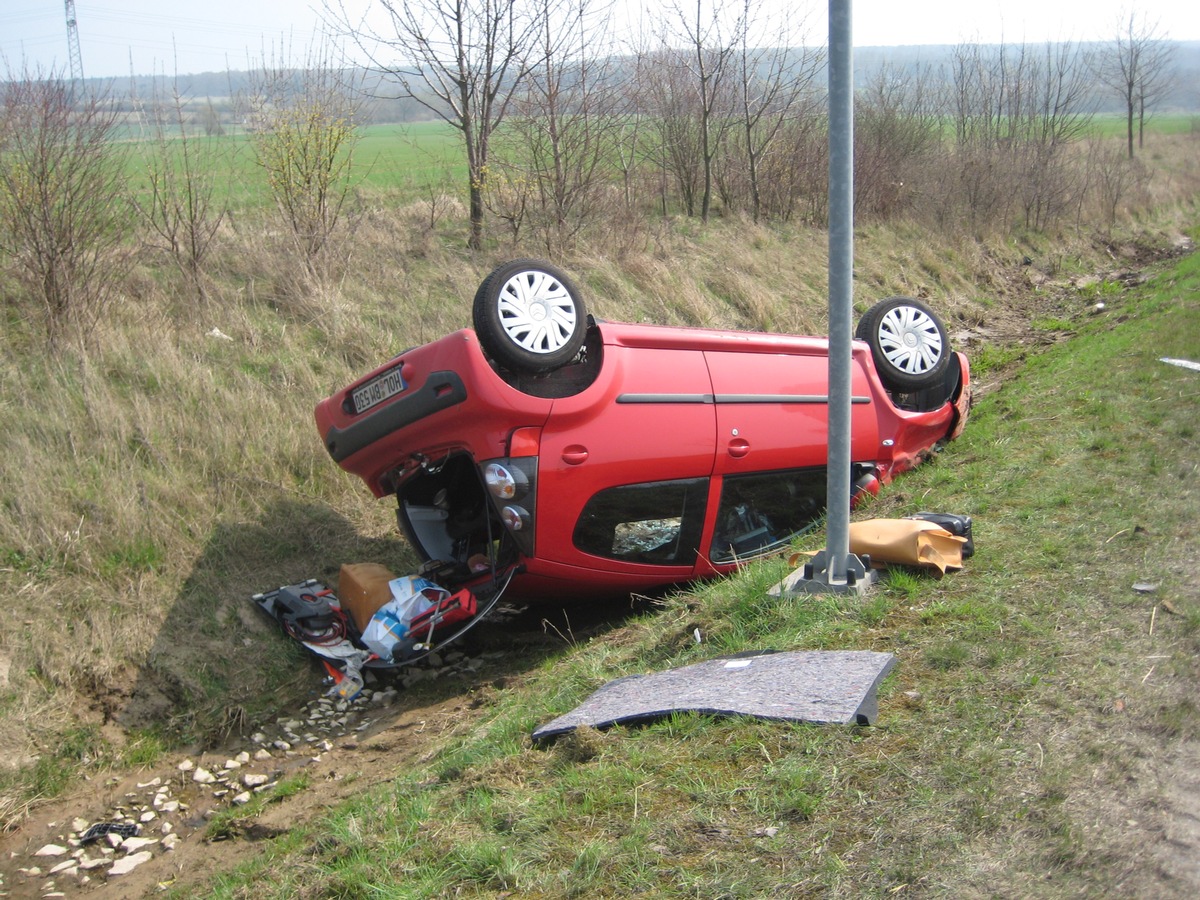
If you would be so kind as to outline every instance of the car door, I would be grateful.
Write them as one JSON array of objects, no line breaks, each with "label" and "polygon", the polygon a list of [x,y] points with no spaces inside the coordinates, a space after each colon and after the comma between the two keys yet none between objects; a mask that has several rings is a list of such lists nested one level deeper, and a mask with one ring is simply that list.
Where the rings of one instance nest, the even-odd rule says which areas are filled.
[{"label": "car door", "polygon": [[[708,351],[704,354],[713,386],[716,421],[714,474],[721,476],[826,465],[828,454],[828,356],[823,343],[811,342],[812,346],[797,347],[797,352]],[[854,364],[852,379],[851,432],[853,460],[873,460],[877,454],[878,428],[868,381],[860,366]]]},{"label": "car door", "polygon": [[606,343],[602,374],[591,386],[575,396],[558,399],[542,432],[539,456],[536,559],[540,571],[585,577],[590,572],[633,577],[648,585],[686,579],[693,575],[714,455],[715,421],[708,370],[701,351],[679,347],[626,346]]}]

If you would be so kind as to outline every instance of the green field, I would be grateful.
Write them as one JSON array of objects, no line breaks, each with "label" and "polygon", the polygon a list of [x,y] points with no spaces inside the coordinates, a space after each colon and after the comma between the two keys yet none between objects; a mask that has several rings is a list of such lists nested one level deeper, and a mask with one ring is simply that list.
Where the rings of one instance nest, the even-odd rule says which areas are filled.
[{"label": "green field", "polygon": [[[411,199],[443,192],[466,192],[466,164],[459,133],[441,121],[406,125],[375,125],[360,129],[358,142],[353,148],[352,186],[367,196],[382,194]],[[212,179],[215,201],[227,201],[234,209],[249,210],[269,205],[270,199],[264,174],[256,162],[249,137],[244,132],[216,137],[189,134],[187,142],[198,169]],[[127,165],[132,188],[148,189],[150,168],[163,166],[160,159],[177,168],[182,166],[182,142],[172,135],[163,144],[151,139],[129,140]]]}]

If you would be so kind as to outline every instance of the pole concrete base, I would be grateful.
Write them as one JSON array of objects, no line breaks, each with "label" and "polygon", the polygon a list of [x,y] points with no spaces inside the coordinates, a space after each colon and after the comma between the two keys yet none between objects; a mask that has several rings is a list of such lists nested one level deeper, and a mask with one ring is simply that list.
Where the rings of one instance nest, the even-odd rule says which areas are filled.
[{"label": "pole concrete base", "polygon": [[823,549],[802,567],[768,590],[769,595],[776,598],[801,594],[815,594],[830,593],[863,595],[878,578],[878,573],[870,567],[869,557],[860,558],[852,553],[846,557],[845,580],[830,580],[827,551]]}]

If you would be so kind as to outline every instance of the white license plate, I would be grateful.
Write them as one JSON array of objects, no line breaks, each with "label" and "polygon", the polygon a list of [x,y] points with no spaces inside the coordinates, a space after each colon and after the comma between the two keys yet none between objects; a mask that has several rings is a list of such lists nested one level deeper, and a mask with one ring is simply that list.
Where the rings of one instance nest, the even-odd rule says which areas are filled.
[{"label": "white license plate", "polygon": [[400,371],[400,367],[396,367],[386,372],[358,388],[352,392],[352,400],[356,414],[360,414],[369,409],[380,404],[405,390],[406,386]]}]

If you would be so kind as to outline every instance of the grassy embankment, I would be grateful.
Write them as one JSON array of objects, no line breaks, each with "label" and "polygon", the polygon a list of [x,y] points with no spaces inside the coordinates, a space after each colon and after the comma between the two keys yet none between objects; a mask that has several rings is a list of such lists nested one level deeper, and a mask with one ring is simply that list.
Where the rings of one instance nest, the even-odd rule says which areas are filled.
[{"label": "grassy embankment", "polygon": [[[766,590],[788,570],[779,562],[668,600],[651,616],[545,663],[502,690],[484,689],[489,712],[424,764],[280,841],[240,873],[217,880],[216,896],[498,896],[509,890],[521,896],[885,896],[902,889],[940,896],[1185,896],[1185,886],[1162,878],[1164,817],[1181,748],[1200,737],[1195,687],[1200,646],[1196,373],[1161,363],[1159,356],[1196,356],[1200,258],[1193,255],[1130,292],[1102,286],[1085,299],[1104,298],[1104,313],[1074,319],[1069,338],[1023,360],[1016,374],[979,401],[967,433],[929,466],[895,483],[869,515],[900,515],[921,508],[968,512],[975,520],[978,551],[962,571],[939,580],[895,571],[864,599],[767,599]],[[733,652],[765,648],[877,649],[898,655],[899,668],[883,687],[878,728],[822,728],[680,715],[659,724],[583,735],[545,750],[531,748],[528,733],[611,679]]]},{"label": "grassy embankment", "polygon": [[[496,725],[434,761],[434,793],[397,785],[398,798],[465,824],[470,836],[438,860],[394,844],[397,883],[521,884],[554,895],[561,867],[598,894],[653,880],[654,890],[711,893],[730,878],[853,880],[872,870],[887,885],[926,879],[954,848],[1006,841],[988,804],[1031,798],[1041,838],[1054,837],[1068,862],[1095,862],[1065,798],[1079,762],[1056,761],[1055,703],[1082,723],[1103,712],[1127,650],[1117,644],[1097,667],[1088,643],[1144,620],[1147,600],[1128,596],[1133,571],[1164,571],[1164,591],[1184,590],[1186,577],[1171,572],[1165,536],[1186,534],[1188,477],[1178,449],[1194,439],[1186,377],[1151,364],[1155,355],[1185,355],[1198,344],[1187,306],[1154,337],[1137,331],[1161,319],[1126,310],[1114,279],[1072,289],[1071,276],[1112,271],[1115,244],[1032,237],[989,245],[892,228],[864,228],[857,237],[857,305],[894,293],[927,294],[968,344],[986,396],[964,441],[928,471],[908,477],[883,500],[882,513],[930,505],[976,515],[982,552],[965,573],[939,583],[897,577],[862,608],[766,604],[759,589],[779,574],[767,568],[674,602],[651,620],[551,669],[529,673],[530,688],[498,693]],[[522,247],[465,255],[460,231],[430,232],[428,211],[418,202],[370,210],[357,229],[351,272],[336,288],[310,296],[283,289],[286,264],[264,228],[241,220],[222,236],[209,303],[196,307],[166,267],[146,263],[80,347],[45,355],[34,327],[10,307],[3,335],[0,578],[12,623],[0,637],[0,814],[6,819],[86,774],[150,762],[180,742],[211,743],[306,696],[315,677],[309,663],[252,612],[249,593],[308,576],[328,577],[342,561],[376,559],[402,570],[413,560],[395,535],[391,511],[328,461],[310,423],[314,401],[397,350],[469,323],[469,299],[488,268]],[[869,646],[901,654],[884,729],[860,733],[686,720],[601,740],[592,764],[524,748],[527,726],[620,672],[766,643],[778,646]],[[617,256],[597,247],[560,261],[577,273],[605,318],[808,332],[824,327],[824,235],[800,229],[683,223],[649,226]],[[1122,357],[1092,356],[1096,372],[1054,371],[1036,346],[1105,325],[1132,342]],[[947,819],[956,826],[928,850],[883,842],[906,822]],[[1118,721],[1185,734],[1193,721],[1186,703],[1164,704]],[[349,856],[320,863],[329,883],[375,878]],[[399,814],[389,801],[340,814],[330,827]],[[1032,360],[1028,399],[999,385],[1025,359]],[[1179,619],[1160,616],[1156,639],[1194,630],[1193,606]],[[702,624],[710,642],[695,650],[677,633],[681,618]],[[1149,242],[1165,241],[1175,228],[1170,216],[1139,228]],[[1021,796],[991,773],[1011,768],[1032,786]],[[419,824],[411,808],[395,821],[393,837]],[[1131,390],[1100,385],[1126,367]],[[781,867],[737,864],[746,849]],[[1173,649],[1154,667],[1160,680],[1177,664]],[[739,832],[749,813],[772,835]],[[1110,303],[1104,317],[1087,317],[1097,296]],[[1029,708],[1039,711],[1036,728],[1016,728]],[[1138,696],[1160,684],[1153,678],[1122,692]],[[1087,740],[1088,752],[1104,761],[1107,743]]]}]

